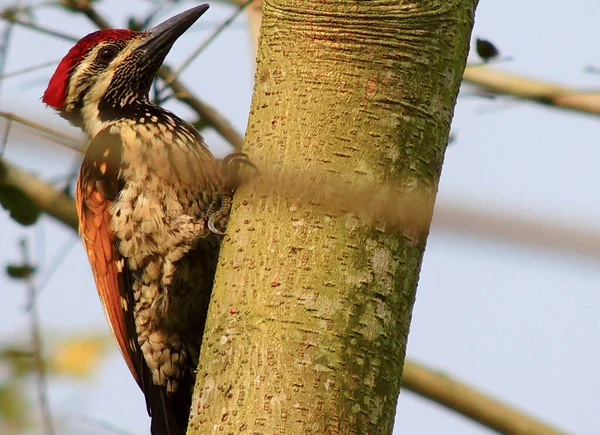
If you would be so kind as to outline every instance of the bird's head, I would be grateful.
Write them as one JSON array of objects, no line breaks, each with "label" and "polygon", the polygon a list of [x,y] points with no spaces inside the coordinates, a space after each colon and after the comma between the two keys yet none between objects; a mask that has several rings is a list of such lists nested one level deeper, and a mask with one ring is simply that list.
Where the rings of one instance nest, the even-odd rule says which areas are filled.
[{"label": "bird's head", "polygon": [[174,43],[209,7],[206,3],[181,13],[167,20],[148,31],[137,32],[132,30],[114,29],[101,30],[89,34],[76,43],[62,60],[49,82],[41,101],[56,110],[69,121],[85,130],[91,138],[112,120],[122,118],[123,114],[129,107],[147,99],[154,77]]}]

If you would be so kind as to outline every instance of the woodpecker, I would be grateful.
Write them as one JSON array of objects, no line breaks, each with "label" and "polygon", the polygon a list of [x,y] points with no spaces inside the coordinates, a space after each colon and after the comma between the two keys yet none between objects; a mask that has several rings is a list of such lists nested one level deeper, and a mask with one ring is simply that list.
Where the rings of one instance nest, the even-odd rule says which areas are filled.
[{"label": "woodpecker", "polygon": [[172,113],[150,101],[149,92],[155,76],[175,41],[209,8],[204,4],[180,13],[148,31],[113,29],[96,31],[82,38],[60,62],[42,98],[43,102],[86,133],[90,142],[83,158],[76,189],[76,200],[80,232],[92,269],[98,292],[115,338],[130,370],[145,396],[153,435],[176,435],[185,434],[206,314],[218,257],[220,242],[228,220],[232,196],[237,183],[239,166],[248,162],[244,154],[234,153],[219,161],[213,156],[195,128]]}]

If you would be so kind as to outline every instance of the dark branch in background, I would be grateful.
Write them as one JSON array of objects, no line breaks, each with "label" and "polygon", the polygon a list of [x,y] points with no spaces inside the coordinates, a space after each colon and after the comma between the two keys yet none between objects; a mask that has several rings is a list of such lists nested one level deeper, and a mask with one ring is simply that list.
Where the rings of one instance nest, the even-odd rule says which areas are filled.
[{"label": "dark branch in background", "polygon": [[61,5],[71,11],[80,13],[86,17],[99,28],[102,29],[110,28],[112,27],[109,22],[100,15],[92,6],[91,1],[83,0],[61,0],[60,3]]},{"label": "dark branch in background", "polygon": [[[199,115],[203,121],[213,128],[237,150],[241,149],[243,142],[243,138],[234,128],[225,117],[224,117],[215,109],[193,95],[189,89],[179,81],[175,80],[169,85],[173,92],[173,96],[178,100],[185,104]],[[164,64],[160,69],[158,75],[163,81],[169,81],[173,73],[171,68]]]},{"label": "dark branch in background", "polygon": [[174,73],[169,81],[165,81],[165,87],[169,87],[173,81],[177,80],[182,73],[221,33],[232,24],[235,19],[241,14],[248,5],[255,0],[247,0],[237,8],[231,16],[221,23],[205,41],[184,61]]},{"label": "dark branch in background", "polygon": [[433,401],[500,433],[515,435],[560,435],[566,433],[560,431],[532,418],[517,410],[442,374],[431,371],[413,362],[406,361],[405,365],[402,383],[402,388]]},{"label": "dark branch in background", "polygon": [[78,222],[76,214],[74,201],[63,193],[58,191],[35,176],[24,171],[5,161],[0,158],[0,186],[12,186],[17,188],[24,192],[37,206],[41,211],[55,218],[76,231],[78,227]]},{"label": "dark branch in background", "polygon": [[29,250],[29,246],[26,239],[22,239],[20,243],[22,254],[22,267],[31,269],[32,273],[24,278],[27,289],[29,311],[31,324],[32,346],[33,357],[36,370],[38,389],[38,396],[39,404],[42,415],[44,433],[47,435],[53,435],[54,431],[51,413],[47,395],[47,385],[46,366],[43,355],[43,348],[41,334],[41,329],[39,315],[37,308],[36,298],[37,292],[33,279],[33,267]]},{"label": "dark branch in background", "polygon": [[[177,79],[173,69],[164,64],[160,69],[158,75],[173,91],[173,96],[197,113],[203,120],[203,121],[214,129],[237,150],[241,149],[243,142],[243,138],[234,128],[228,120],[224,117],[215,109],[198,98],[184,85]],[[72,11],[81,13],[100,29],[111,28],[110,23],[105,19],[92,7],[90,2],[75,0],[63,0],[62,4]]]}]

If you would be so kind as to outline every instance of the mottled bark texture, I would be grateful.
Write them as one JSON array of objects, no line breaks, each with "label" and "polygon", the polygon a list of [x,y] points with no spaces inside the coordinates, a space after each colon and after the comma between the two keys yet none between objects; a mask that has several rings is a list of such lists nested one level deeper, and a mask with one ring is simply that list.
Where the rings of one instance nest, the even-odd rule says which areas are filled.
[{"label": "mottled bark texture", "polygon": [[[416,286],[456,97],[466,59],[476,0],[385,1],[265,0],[254,95],[244,150],[264,174],[238,191],[222,251],[204,338],[189,433],[312,434],[384,434],[392,431]],[[388,207],[377,207],[377,194],[390,188],[398,197],[413,196],[427,211],[423,220],[402,220]]]}]

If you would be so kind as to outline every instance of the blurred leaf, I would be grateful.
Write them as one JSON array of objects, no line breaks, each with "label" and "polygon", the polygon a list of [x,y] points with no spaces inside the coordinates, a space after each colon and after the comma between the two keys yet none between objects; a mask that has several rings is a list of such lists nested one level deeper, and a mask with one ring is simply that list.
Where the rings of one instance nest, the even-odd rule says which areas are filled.
[{"label": "blurred leaf", "polygon": [[13,382],[8,382],[0,385],[0,433],[22,433],[27,426],[30,419],[27,417],[28,405],[17,383]]},{"label": "blurred leaf", "polygon": [[13,345],[9,345],[0,349],[0,361],[10,365],[11,378],[14,379],[22,377],[30,373],[35,370],[35,366],[33,358],[33,353],[29,350],[20,347],[16,347]]},{"label": "blurred leaf", "polygon": [[48,361],[49,370],[53,373],[62,375],[82,377],[87,377],[96,370],[101,358],[105,356],[110,348],[110,340],[105,336],[99,337],[77,337],[62,341],[55,345],[53,354]]},{"label": "blurred leaf", "polygon": [[6,272],[8,276],[14,279],[26,279],[30,277],[36,271],[35,267],[30,265],[14,264],[10,264],[6,266]]},{"label": "blurred leaf", "polygon": [[208,123],[202,118],[198,118],[196,121],[192,122],[192,124],[197,130],[201,132],[203,130],[207,127],[208,127]]},{"label": "blurred leaf", "polygon": [[587,65],[584,67],[584,71],[587,73],[591,74],[600,75],[600,68],[592,65]]},{"label": "blurred leaf", "polygon": [[499,51],[493,43],[487,40],[476,38],[476,50],[478,55],[486,62],[495,58],[499,56]]},{"label": "blurred leaf", "polygon": [[131,30],[138,31],[142,31],[144,26],[144,23],[140,21],[133,17],[130,17],[128,20],[127,28]]},{"label": "blurred leaf", "polygon": [[456,133],[452,132],[451,132],[449,136],[448,143],[448,145],[455,143],[456,139]]},{"label": "blurred leaf", "polygon": [[22,190],[15,186],[0,184],[0,203],[4,209],[6,209],[14,220],[22,225],[27,226],[35,224],[39,218],[41,211],[34,201]]}]

